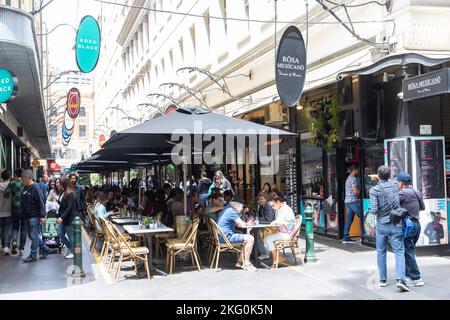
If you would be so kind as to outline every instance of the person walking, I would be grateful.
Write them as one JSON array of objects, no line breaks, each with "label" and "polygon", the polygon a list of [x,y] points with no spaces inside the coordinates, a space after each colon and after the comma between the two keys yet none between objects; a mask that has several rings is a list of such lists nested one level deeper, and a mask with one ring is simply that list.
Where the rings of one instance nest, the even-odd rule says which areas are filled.
[{"label": "person walking", "polygon": [[411,184],[412,182],[411,177],[407,172],[402,172],[396,177],[399,184],[399,199],[401,207],[407,210],[407,217],[412,221],[412,229],[409,233],[405,235],[404,241],[405,251],[405,271],[407,284],[414,286],[423,286],[424,284],[417,264],[415,250],[415,246],[419,238],[421,231],[421,226],[419,220],[419,212],[425,210],[425,206],[422,195],[421,193],[413,188]]},{"label": "person walking", "polygon": [[355,214],[358,216],[361,230],[361,234],[363,234],[364,227],[361,212],[361,205],[359,199],[360,190],[358,186],[357,177],[359,173],[358,167],[355,165],[350,166],[350,173],[346,180],[345,185],[345,198],[346,218],[346,222],[344,228],[344,236],[343,243],[355,243],[355,240],[351,239],[349,234],[350,232],[350,228],[353,223]]},{"label": "person walking", "polygon": [[[10,199],[11,207],[11,219],[12,223],[11,238],[11,254],[15,255],[15,254],[19,253],[19,257],[23,255],[27,234],[27,220],[23,213],[21,202],[22,194],[24,186],[22,181],[22,177],[23,169],[19,168],[14,171],[15,178],[10,181],[3,194],[3,199]],[[20,231],[19,244],[19,250],[17,253],[17,239]]]},{"label": "person walking", "polygon": [[61,180],[58,178],[56,179],[50,183],[51,188],[49,194],[47,198],[47,202],[53,202],[57,203],[59,201],[59,197],[62,191],[63,191],[61,183]]},{"label": "person walking", "polygon": [[59,201],[60,206],[59,209],[57,222],[58,224],[58,233],[61,240],[68,250],[65,256],[66,259],[72,259],[73,257],[74,232],[73,228],[72,223],[74,219],[79,213],[77,210],[75,190],[73,183],[67,178],[62,178],[61,182],[63,190],[60,196]]},{"label": "person walking", "polygon": [[69,175],[70,182],[71,182],[74,188],[75,196],[75,202],[76,206],[75,209],[81,216],[83,222],[86,223],[86,215],[87,211],[86,210],[87,206],[86,201],[86,197],[83,188],[79,185],[77,184],[78,178],[76,174],[73,173]]},{"label": "person walking", "polygon": [[47,199],[49,192],[49,186],[48,182],[49,180],[48,175],[44,174],[40,177],[40,181],[38,184],[41,189],[42,192],[45,200]]},{"label": "person walking", "polygon": [[[0,203],[0,234],[1,242],[0,251],[2,251],[4,255],[9,255],[11,246],[11,229],[12,225],[11,214],[11,201],[3,200]],[[7,187],[10,181],[11,177],[11,173],[5,169],[1,174],[0,191],[0,198],[3,199],[3,194]]]},{"label": "person walking", "polygon": [[398,186],[395,181],[389,179],[391,172],[389,167],[383,165],[378,168],[378,173],[379,183],[370,190],[370,207],[367,214],[375,214],[377,218],[376,229],[376,240],[377,262],[380,280],[379,281],[379,287],[387,287],[387,265],[386,267],[387,246],[388,240],[395,255],[396,268],[395,266],[396,280],[396,287],[402,292],[410,290],[405,281],[405,255],[403,221],[396,223],[391,220],[391,212],[396,209],[400,208],[399,195],[399,191]]},{"label": "person walking", "polygon": [[50,249],[45,244],[40,237],[40,225],[45,223],[46,212],[45,211],[45,200],[41,189],[38,184],[33,181],[33,174],[31,170],[25,170],[22,175],[22,180],[24,184],[23,194],[21,200],[21,205],[24,215],[27,220],[27,226],[28,236],[31,241],[31,249],[30,254],[27,258],[23,259],[23,263],[36,262],[38,259],[38,247],[41,251],[41,258],[46,258]]}]

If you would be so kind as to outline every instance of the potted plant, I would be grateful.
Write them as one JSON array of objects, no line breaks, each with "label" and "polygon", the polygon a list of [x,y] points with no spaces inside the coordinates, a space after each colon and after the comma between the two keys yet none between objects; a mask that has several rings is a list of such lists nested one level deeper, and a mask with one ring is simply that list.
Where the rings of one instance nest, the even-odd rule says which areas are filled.
[{"label": "potted plant", "polygon": [[153,224],[153,217],[148,216],[143,218],[142,223],[143,224],[145,229],[150,229],[150,225]]}]

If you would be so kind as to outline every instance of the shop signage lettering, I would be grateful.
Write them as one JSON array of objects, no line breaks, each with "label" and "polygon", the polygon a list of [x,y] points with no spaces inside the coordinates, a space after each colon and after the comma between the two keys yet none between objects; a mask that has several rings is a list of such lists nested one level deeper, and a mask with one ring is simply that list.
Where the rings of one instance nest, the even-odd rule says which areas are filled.
[{"label": "shop signage lettering", "polygon": [[296,26],[289,26],[285,31],[282,36],[278,47],[276,63],[276,85],[279,96],[282,102],[289,107],[294,107],[299,99],[302,93],[305,81],[306,71],[306,50],[304,41],[300,31]]},{"label": "shop signage lettering", "polygon": [[5,69],[0,69],[0,103],[12,102],[14,99],[18,88],[17,79],[12,72],[9,71]]},{"label": "shop signage lettering", "polygon": [[94,70],[98,62],[100,53],[101,35],[100,28],[96,19],[91,16],[85,16],[81,21],[77,33],[75,50],[76,52],[76,59],[78,67],[83,73],[88,73]]},{"label": "shop signage lettering", "polygon": [[449,76],[450,68],[445,68],[440,70],[422,75],[410,78],[403,80],[403,100],[408,101],[443,94],[450,92]]}]

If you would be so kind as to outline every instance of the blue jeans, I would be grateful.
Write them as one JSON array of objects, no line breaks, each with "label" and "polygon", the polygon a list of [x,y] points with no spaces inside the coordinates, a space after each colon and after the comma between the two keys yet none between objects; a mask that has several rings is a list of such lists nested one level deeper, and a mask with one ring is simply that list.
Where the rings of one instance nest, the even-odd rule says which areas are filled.
[{"label": "blue jeans", "polygon": [[[62,223],[58,225],[58,233],[61,240],[64,245],[72,252],[73,248],[74,240],[74,233],[73,226],[71,225],[65,225]],[[67,238],[66,236],[67,233]]]},{"label": "blue jeans", "polygon": [[42,252],[47,252],[50,250],[49,249],[42,240],[40,236],[41,225],[40,224],[40,220],[38,217],[28,218],[28,236],[30,239],[32,243],[31,244],[31,249],[30,256],[36,258],[38,253],[38,248],[40,248]]},{"label": "blue jeans", "polygon": [[0,219],[0,234],[1,244],[3,248],[7,247],[10,248],[11,244],[11,228],[12,224],[11,217],[3,217],[1,218]]},{"label": "blue jeans", "polygon": [[28,223],[27,219],[22,216],[22,213],[20,208],[14,208],[13,206],[11,213],[12,224],[11,241],[13,243],[17,243],[17,240],[19,231],[20,231],[20,235],[19,250],[24,250],[27,234],[27,227]]},{"label": "blue jeans", "polygon": [[421,226],[419,221],[417,219],[411,218],[414,225],[414,227],[410,234],[404,239],[405,253],[406,276],[413,280],[417,280],[421,278],[421,275],[417,264],[415,250],[415,245],[419,238],[421,230]]},{"label": "blue jeans", "polygon": [[360,220],[360,226],[362,234],[363,234],[363,226],[364,226],[362,217],[361,212],[361,207],[360,202],[356,201],[348,203],[345,203],[346,209],[346,221],[344,229],[344,240],[349,240],[350,238],[349,234],[351,225],[352,225],[354,219],[354,215],[356,214]]},{"label": "blue jeans", "polygon": [[405,276],[405,260],[404,237],[403,225],[400,223],[396,225],[392,224],[386,224],[386,225],[377,223],[376,228],[376,240],[377,258],[377,262],[380,280],[387,280],[387,268],[386,263],[387,247],[388,241],[389,241],[395,256],[396,265],[395,269],[396,275],[396,280],[404,280]]}]

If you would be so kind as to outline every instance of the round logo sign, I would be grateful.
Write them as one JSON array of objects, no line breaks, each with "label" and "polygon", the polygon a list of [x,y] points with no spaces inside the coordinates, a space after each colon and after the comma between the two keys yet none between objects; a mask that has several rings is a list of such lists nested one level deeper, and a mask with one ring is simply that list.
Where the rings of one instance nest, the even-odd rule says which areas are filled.
[{"label": "round logo sign", "polygon": [[36,159],[34,160],[33,160],[31,164],[33,168],[36,168],[40,166],[40,161]]},{"label": "round logo sign", "polygon": [[175,105],[172,105],[168,107],[165,112],[165,115],[167,115],[173,112],[178,109]]},{"label": "round logo sign", "polygon": [[276,63],[276,83],[278,94],[282,102],[289,107],[294,107],[299,99],[302,93],[305,81],[306,69],[306,50],[304,41],[300,31],[296,26],[289,26],[285,31],[282,36],[278,47]]},{"label": "round logo sign", "polygon": [[67,101],[66,106],[67,113],[71,118],[75,118],[79,115],[81,99],[79,90],[77,88],[73,88],[69,90],[67,97]]},{"label": "round logo sign", "polygon": [[106,141],[106,136],[103,134],[102,133],[99,137],[99,146],[101,149]]},{"label": "round logo sign", "polygon": [[64,122],[63,127],[64,125],[66,129],[68,134],[70,135],[73,133],[75,125],[75,119],[69,116],[67,109],[64,116]]},{"label": "round logo sign", "polygon": [[82,72],[87,73],[93,71],[97,64],[99,59],[101,43],[101,32],[97,20],[89,15],[82,18],[77,32],[75,49],[76,53],[76,60],[78,67]]},{"label": "round logo sign", "polygon": [[0,69],[0,103],[12,102],[14,99],[17,92],[18,87],[18,83],[17,79],[12,72],[9,71],[5,69]]}]

